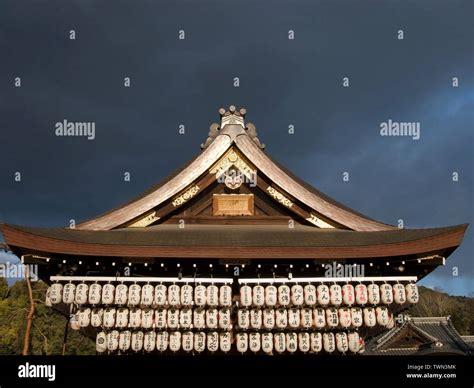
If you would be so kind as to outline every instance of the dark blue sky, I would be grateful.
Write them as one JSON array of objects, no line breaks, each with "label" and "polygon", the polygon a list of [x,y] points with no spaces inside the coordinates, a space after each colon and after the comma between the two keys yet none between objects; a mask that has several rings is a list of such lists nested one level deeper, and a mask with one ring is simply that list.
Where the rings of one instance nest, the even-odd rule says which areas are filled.
[{"label": "dark blue sky", "polygon": [[[217,108],[231,104],[247,108],[247,120],[255,124],[268,153],[322,191],[370,217],[395,225],[400,217],[407,228],[434,227],[473,222],[474,26],[472,1],[238,1],[0,1],[0,122],[1,140],[0,163],[0,222],[58,227],[67,226],[70,219],[84,220],[118,205],[153,185],[200,151],[199,146],[206,137],[209,125],[218,120]],[[474,293],[473,232],[470,227],[461,248],[454,253],[443,268],[439,268],[422,282],[455,294]],[[54,136],[55,123],[64,120],[96,122],[96,140]],[[421,140],[404,137],[380,137],[380,123],[388,120],[421,123]],[[123,88],[123,77],[131,77],[131,88]],[[123,182],[124,171],[131,172],[131,182]],[[186,135],[177,134],[180,123],[186,126]],[[348,89],[341,85],[345,75],[351,80]],[[178,40],[178,30],[185,30],[186,40]],[[22,87],[14,87],[14,77],[21,77]],[[240,77],[240,88],[233,87],[233,77]],[[452,77],[459,77],[459,88],[452,87]],[[69,40],[69,30],[76,30],[76,40]],[[295,30],[295,40],[288,40],[288,30]],[[289,124],[296,126],[294,135],[287,134]],[[22,173],[22,182],[13,181],[17,171]],[[348,183],[341,178],[346,170],[351,175]],[[452,267],[458,267],[460,276],[452,277]],[[397,39],[397,30],[404,30],[404,40]],[[457,183],[452,181],[452,172],[460,174]]]}]

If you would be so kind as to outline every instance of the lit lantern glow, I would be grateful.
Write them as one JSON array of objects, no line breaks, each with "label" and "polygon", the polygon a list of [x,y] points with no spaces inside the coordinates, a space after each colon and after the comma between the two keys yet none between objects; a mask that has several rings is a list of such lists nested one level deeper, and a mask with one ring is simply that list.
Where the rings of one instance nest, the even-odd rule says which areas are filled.
[{"label": "lit lantern glow", "polygon": [[281,353],[285,352],[286,348],[286,337],[284,333],[278,332],[274,334],[274,348],[277,353]]},{"label": "lit lantern glow", "polygon": [[334,284],[330,286],[330,301],[332,305],[337,306],[341,305],[342,301],[342,290],[341,286],[337,284]]},{"label": "lit lantern glow", "polygon": [[170,333],[169,338],[169,349],[174,352],[176,352],[180,350],[181,348],[181,343],[182,339],[181,336],[181,332],[177,331],[174,331]]},{"label": "lit lantern glow", "polygon": [[310,284],[304,286],[304,303],[308,306],[313,306],[317,303],[316,288],[314,285]]},{"label": "lit lantern glow", "polygon": [[141,304],[147,306],[148,306],[152,305],[154,297],[154,287],[151,285],[147,284],[142,287],[141,294]]},{"label": "lit lantern glow", "polygon": [[318,353],[322,350],[323,346],[323,342],[322,335],[320,332],[313,332],[311,333],[310,334],[310,339],[311,351],[317,353]]},{"label": "lit lantern glow", "polygon": [[352,326],[357,328],[362,326],[364,322],[363,319],[363,312],[361,308],[357,307],[352,307],[351,310],[351,316]]},{"label": "lit lantern glow", "polygon": [[262,323],[262,310],[255,308],[254,308],[250,310],[250,324],[251,328],[256,329],[261,329]]},{"label": "lit lantern glow", "polygon": [[122,308],[118,308],[116,312],[116,326],[120,328],[124,328],[127,327],[128,323],[129,311],[127,308],[121,307]]},{"label": "lit lantern glow", "polygon": [[261,349],[261,334],[257,332],[251,332],[249,336],[249,347],[250,351],[256,353],[260,351]]},{"label": "lit lantern glow", "polygon": [[156,348],[156,333],[153,331],[148,331],[144,334],[144,338],[143,345],[145,351],[150,352],[154,351]]},{"label": "lit lantern glow", "polygon": [[313,313],[312,309],[308,308],[304,308],[302,309],[301,310],[301,327],[307,329],[311,328],[313,325]]},{"label": "lit lantern glow", "polygon": [[198,308],[193,311],[193,324],[194,328],[199,329],[204,329],[206,326],[205,309],[203,308]]},{"label": "lit lantern glow", "polygon": [[339,324],[338,313],[338,309],[336,308],[330,308],[326,309],[326,321],[328,326],[331,327],[337,327]]},{"label": "lit lantern glow", "polygon": [[393,293],[391,284],[385,283],[380,286],[381,300],[383,304],[389,305],[389,304],[393,303]]},{"label": "lit lantern glow", "polygon": [[143,310],[142,308],[141,326],[146,329],[148,329],[152,328],[154,317],[154,310],[153,310],[149,308],[144,308]]},{"label": "lit lantern glow", "polygon": [[278,287],[278,301],[279,305],[284,306],[288,306],[290,303],[290,289],[287,285],[283,284]]},{"label": "lit lantern glow", "polygon": [[99,284],[95,283],[90,285],[89,290],[89,303],[94,305],[99,304],[100,304],[101,300],[102,286]]},{"label": "lit lantern glow", "polygon": [[219,328],[225,330],[230,330],[231,328],[231,312],[229,308],[221,308],[219,311]]},{"label": "lit lantern glow", "polygon": [[366,307],[363,309],[364,321],[365,326],[369,327],[373,327],[376,325],[377,319],[376,321],[376,316],[375,309],[372,307]]},{"label": "lit lantern glow", "polygon": [[107,350],[112,352],[117,350],[118,349],[119,341],[119,332],[116,330],[114,330],[107,333],[107,342],[106,340],[107,346]]},{"label": "lit lantern glow", "polygon": [[173,307],[177,307],[179,306],[181,301],[180,298],[180,286],[173,284],[168,287],[168,304]]},{"label": "lit lantern glow", "polygon": [[245,285],[240,288],[240,305],[244,307],[247,307],[251,306],[252,302],[252,290],[250,286],[246,285]]},{"label": "lit lantern glow", "polygon": [[194,294],[194,301],[196,305],[201,307],[206,305],[207,296],[206,295],[207,291],[205,286],[201,285],[199,285],[195,287]]},{"label": "lit lantern glow", "polygon": [[207,302],[208,306],[217,307],[219,304],[219,290],[217,286],[215,285],[209,285],[207,288]]},{"label": "lit lantern glow", "polygon": [[80,305],[85,304],[87,303],[88,297],[88,289],[89,289],[88,285],[84,283],[79,283],[76,288],[75,299],[75,303]]},{"label": "lit lantern glow", "polygon": [[62,299],[63,303],[68,304],[70,304],[74,302],[75,294],[75,290],[76,286],[72,283],[67,283],[69,284],[65,284],[63,288]]},{"label": "lit lantern glow", "polygon": [[298,334],[298,347],[301,352],[305,353],[309,352],[310,348],[310,334],[307,332],[303,332]]},{"label": "lit lantern glow", "polygon": [[131,343],[131,347],[133,351],[138,352],[142,350],[143,349],[144,333],[141,331],[134,331],[136,332],[132,332]]},{"label": "lit lantern glow", "polygon": [[193,350],[194,346],[194,333],[190,331],[189,331],[182,333],[182,349],[186,352],[190,352]]},{"label": "lit lantern glow", "polygon": [[[129,321],[130,327],[134,328],[138,328],[141,327],[142,315],[141,309],[135,307],[135,308],[130,309],[129,314]],[[105,321],[105,316],[104,319]]]},{"label": "lit lantern glow", "polygon": [[351,326],[352,325],[351,312],[350,308],[344,307],[345,308],[340,308],[338,311],[339,324],[344,328],[347,328]]},{"label": "lit lantern glow", "polygon": [[327,353],[331,353],[335,351],[336,347],[335,341],[335,337],[333,333],[332,332],[328,332],[323,334],[323,345],[324,349]]},{"label": "lit lantern glow", "polygon": [[116,309],[112,307],[107,307],[109,308],[104,309],[103,319],[103,323],[104,327],[109,328],[115,326],[115,323]]},{"label": "lit lantern glow", "polygon": [[179,323],[179,327],[182,329],[189,329],[192,327],[193,319],[193,312],[191,308],[184,308],[180,310]]},{"label": "lit lantern glow", "polygon": [[330,293],[329,288],[326,284],[322,284],[317,287],[317,300],[318,304],[322,306],[326,306],[329,304],[330,300]]},{"label": "lit lantern glow", "polygon": [[164,284],[160,284],[156,286],[155,285],[154,302],[157,306],[165,306],[167,302],[167,288]]},{"label": "lit lantern glow", "polygon": [[199,353],[204,351],[206,347],[206,333],[202,332],[196,332],[194,335],[194,350]]},{"label": "lit lantern glow", "polygon": [[265,332],[261,334],[261,345],[263,352],[265,352],[267,354],[271,354],[273,350],[273,334],[268,332]]},{"label": "lit lantern glow", "polygon": [[346,284],[342,286],[342,293],[343,303],[348,306],[352,306],[355,302],[355,292],[354,288],[352,284]]},{"label": "lit lantern glow", "polygon": [[83,328],[89,326],[90,324],[91,313],[91,309],[89,308],[80,308],[78,312],[78,318],[79,326]]},{"label": "lit lantern glow", "polygon": [[288,325],[288,314],[287,310],[283,308],[280,308],[275,311],[275,315],[276,321],[275,323],[277,328],[279,329],[283,329],[287,327]]},{"label": "lit lantern glow", "polygon": [[210,329],[216,329],[218,326],[218,313],[217,309],[211,308],[213,309],[207,309],[206,312],[206,327]]},{"label": "lit lantern glow", "polygon": [[354,353],[358,353],[360,349],[360,338],[358,333],[356,332],[352,332],[348,334],[348,346],[350,351]]},{"label": "lit lantern glow", "polygon": [[191,306],[193,301],[193,287],[189,285],[183,285],[181,288],[181,305],[184,306]]},{"label": "lit lantern glow", "polygon": [[387,307],[382,306],[378,306],[377,308],[376,306],[376,315],[377,323],[381,326],[387,327],[389,320],[389,313]]},{"label": "lit lantern glow", "polygon": [[380,289],[378,285],[374,283],[371,284],[367,286],[368,299],[368,303],[374,305],[378,305],[380,302]]},{"label": "lit lantern glow", "polygon": [[300,324],[300,312],[298,308],[290,308],[288,311],[288,324],[290,328],[299,328]]},{"label": "lit lantern glow", "polygon": [[298,347],[298,338],[296,333],[294,332],[290,332],[286,333],[286,349],[288,352],[293,353],[297,351]]},{"label": "lit lantern glow", "polygon": [[169,342],[169,333],[165,331],[161,331],[156,333],[156,349],[161,352],[165,352],[168,348]]},{"label": "lit lantern glow", "polygon": [[167,327],[171,329],[177,329],[179,324],[179,309],[173,308],[169,308],[167,314]]},{"label": "lit lantern glow", "polygon": [[211,352],[216,352],[219,348],[219,336],[217,332],[213,331],[214,332],[209,332],[207,335],[207,350]]},{"label": "lit lantern glow", "polygon": [[349,349],[348,342],[347,334],[344,332],[340,332],[336,333],[336,342],[337,350],[342,353],[346,353]]},{"label": "lit lantern glow", "polygon": [[398,283],[393,285],[392,289],[393,293],[393,298],[396,304],[404,304],[406,301],[406,292],[405,288],[403,284]]},{"label": "lit lantern glow", "polygon": [[248,349],[248,334],[246,333],[237,333],[236,338],[237,351],[241,353],[245,353]]},{"label": "lit lantern glow", "polygon": [[418,303],[419,299],[419,293],[417,285],[413,283],[410,283],[405,286],[406,290],[406,298],[409,303],[413,304]]},{"label": "lit lantern glow", "polygon": [[131,343],[131,331],[127,330],[123,331],[121,331],[119,335],[119,349],[122,351],[126,351],[130,349]]},{"label": "lit lantern glow", "polygon": [[239,309],[237,313],[238,323],[238,327],[245,330],[249,328],[250,324],[250,314],[248,309]]},{"label": "lit lantern glow", "polygon": [[162,308],[157,308],[155,311],[155,327],[158,329],[162,329],[166,328],[167,318],[167,310]]},{"label": "lit lantern glow", "polygon": [[62,299],[62,294],[63,288],[62,284],[58,283],[55,283],[51,285],[50,294],[50,300],[52,304],[57,304],[61,303]]},{"label": "lit lantern glow", "polygon": [[275,326],[275,313],[274,309],[267,308],[263,310],[263,325],[265,329],[273,329]]},{"label": "lit lantern glow", "polygon": [[94,327],[98,327],[102,326],[103,316],[103,309],[101,308],[93,308],[91,311],[91,326]]},{"label": "lit lantern glow", "polygon": [[272,306],[270,307],[276,306],[277,302],[277,293],[278,295],[277,288],[273,285],[267,285],[265,289],[265,304],[268,306]]},{"label": "lit lantern glow", "polygon": [[315,327],[320,329],[325,327],[326,325],[326,316],[325,309],[321,308],[315,308],[317,309],[313,309],[313,320]]},{"label": "lit lantern glow", "polygon": [[304,301],[304,291],[302,286],[297,284],[291,287],[291,303],[295,306],[299,306],[303,305]]},{"label": "lit lantern glow", "polygon": [[219,303],[221,306],[230,307],[232,304],[232,288],[228,285],[223,285],[220,287],[219,294]]},{"label": "lit lantern glow", "polygon": [[366,305],[368,302],[368,297],[367,286],[361,283],[355,286],[355,299],[357,304],[362,305]]},{"label": "lit lantern glow", "polygon": [[127,285],[122,284],[118,284],[115,290],[115,295],[114,304],[119,305],[123,305],[127,304],[128,298],[128,289]]},{"label": "lit lantern glow", "polygon": [[134,306],[136,306],[140,304],[141,298],[141,288],[138,284],[134,284],[129,286],[128,293],[128,304]]},{"label": "lit lantern glow", "polygon": [[102,304],[107,305],[113,304],[114,302],[115,288],[115,286],[109,283],[110,284],[105,284],[102,288]]},{"label": "lit lantern glow", "polygon": [[226,353],[230,351],[231,349],[231,344],[232,342],[231,337],[231,333],[229,332],[223,332],[219,333],[219,347],[222,352]]},{"label": "lit lantern glow", "polygon": [[253,287],[253,305],[256,306],[260,307],[264,305],[265,303],[265,291],[264,287],[260,285],[257,285]]},{"label": "lit lantern glow", "polygon": [[102,331],[98,333],[96,337],[96,351],[99,353],[104,353],[107,349],[107,337],[105,332]]}]

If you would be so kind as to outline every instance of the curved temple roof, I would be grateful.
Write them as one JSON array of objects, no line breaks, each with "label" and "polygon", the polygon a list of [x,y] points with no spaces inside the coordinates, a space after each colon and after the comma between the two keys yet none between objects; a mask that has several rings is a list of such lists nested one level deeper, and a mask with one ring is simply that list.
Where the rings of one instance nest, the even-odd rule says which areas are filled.
[{"label": "curved temple roof", "polygon": [[207,173],[232,147],[238,150],[256,169],[258,174],[262,174],[287,193],[325,218],[352,230],[361,231],[378,231],[395,229],[395,227],[371,219],[346,207],[315,189],[310,185],[302,181],[275,163],[262,149],[264,147],[257,138],[255,126],[250,123],[244,125],[245,110],[237,111],[232,105],[227,113],[221,108],[221,124],[212,124],[207,141],[202,146],[204,151],[175,174],[153,190],[147,192],[133,201],[95,218],[77,225],[76,229],[89,230],[109,230],[119,227],[135,218],[145,214],[181,192],[201,176]]}]

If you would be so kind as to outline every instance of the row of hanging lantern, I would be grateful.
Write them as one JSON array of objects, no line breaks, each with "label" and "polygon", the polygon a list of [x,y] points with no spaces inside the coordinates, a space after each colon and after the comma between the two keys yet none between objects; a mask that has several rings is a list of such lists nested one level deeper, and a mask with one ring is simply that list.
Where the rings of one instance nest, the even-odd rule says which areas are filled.
[{"label": "row of hanging lantern", "polygon": [[117,308],[113,307],[99,308],[81,307],[71,318],[71,327],[76,330],[89,326],[95,327],[112,328],[143,328],[148,329],[152,328],[161,329],[215,329],[232,330],[231,310],[227,308],[216,309],[212,308],[208,309],[202,308],[184,308],[180,309],[172,308],[167,309],[163,308],[154,309],[150,308],[131,308],[121,307]]},{"label": "row of hanging lantern", "polygon": [[121,283],[116,285],[111,282],[103,284],[96,282],[89,284],[85,282],[75,284],[71,282],[64,284],[55,281],[48,289],[46,296],[46,304],[49,305],[62,303],[83,305],[87,304],[94,305],[108,305],[149,306],[159,307],[169,306],[173,307],[194,306],[208,306],[212,307],[232,305],[232,288],[226,284],[219,286],[213,284],[206,286],[201,284],[194,286],[188,284],[182,285],[172,284],[168,286],[161,284],[155,286],[148,284],[141,286],[137,284],[128,285]]},{"label": "row of hanging lantern", "polygon": [[291,308],[287,309],[283,308],[273,309],[269,308],[261,309],[254,308],[250,309],[239,309],[237,313],[237,327],[242,330],[257,329],[275,330],[292,329],[304,329],[309,330],[315,328],[319,329],[343,327],[344,328],[374,327],[378,325],[389,328],[394,327],[394,320],[393,315],[386,306],[378,306],[376,307],[368,307],[362,308],[358,307],[326,308]]},{"label": "row of hanging lantern", "polygon": [[200,353],[206,351],[213,352],[220,351],[225,353],[231,351],[232,339],[231,332],[194,332],[188,331],[184,332],[176,331],[171,332],[163,331],[135,331],[125,330],[123,331],[113,330],[107,332],[103,331],[99,332],[96,337],[96,349],[98,353],[121,351],[133,351],[138,352],[142,351],[151,352],[156,351],[163,352],[168,351],[177,352],[181,350],[188,352],[196,352]]},{"label": "row of hanging lantern", "polygon": [[327,332],[323,333],[319,332],[290,332],[286,333],[280,332],[275,333],[267,332],[262,333],[258,332],[244,333],[241,332],[236,334],[236,348],[239,353],[245,353],[249,351],[256,353],[262,351],[267,354],[280,353],[286,352],[291,353],[298,351],[305,353],[318,353],[323,351],[327,353],[332,353],[336,351],[343,353],[362,353],[365,349],[364,341],[357,332],[352,332],[348,333],[344,332]]},{"label": "row of hanging lantern", "polygon": [[[170,332],[164,331],[133,331],[127,330],[121,331],[113,330],[108,332],[102,331],[98,333],[96,339],[96,349],[99,353],[120,351],[124,352],[131,351],[138,352],[142,351],[151,352],[155,351],[164,352],[168,351],[175,352],[181,351],[201,353],[205,351],[214,352],[220,351],[226,353],[231,351],[234,341],[230,332],[194,332],[188,331],[184,332],[174,331]],[[357,332],[324,332],[298,332],[284,333],[258,332],[244,333],[238,332],[236,336],[234,345],[237,352],[242,353],[250,352],[257,353],[262,352],[266,354],[285,353],[283,352],[294,353],[298,351],[304,353],[318,353],[322,352],[331,353],[337,351],[341,353],[362,353],[364,349],[364,342]]]},{"label": "row of hanging lantern", "polygon": [[336,306],[345,305],[349,306],[356,305],[377,305],[381,303],[387,305],[394,303],[398,304],[411,303],[417,303],[419,298],[418,288],[415,283],[409,283],[405,285],[401,283],[392,284],[384,283],[380,285],[375,283],[367,284],[359,283],[355,285],[348,283],[342,285],[335,283],[331,285],[322,284],[318,285],[310,284],[303,285],[297,284],[292,285],[282,284],[278,287],[272,284],[265,286],[258,284],[252,287],[246,284],[240,287],[240,305],[244,307],[256,306],[258,307],[267,306],[271,307],[278,306],[312,306],[319,305],[323,306],[332,305]]}]

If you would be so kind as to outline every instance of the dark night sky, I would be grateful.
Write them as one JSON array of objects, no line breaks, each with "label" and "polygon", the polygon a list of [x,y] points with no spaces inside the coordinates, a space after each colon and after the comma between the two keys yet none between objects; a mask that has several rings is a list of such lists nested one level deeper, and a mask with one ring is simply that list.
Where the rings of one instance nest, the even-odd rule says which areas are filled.
[{"label": "dark night sky", "polygon": [[[82,221],[118,205],[148,188],[199,152],[199,146],[206,137],[209,125],[218,120],[217,108],[232,105],[247,108],[247,121],[254,122],[268,153],[322,191],[368,216],[393,225],[403,218],[406,227],[434,227],[473,222],[474,25],[472,1],[271,1],[146,1],[0,1],[0,222],[57,227],[67,226],[71,218]],[[473,231],[471,226],[461,247],[450,258],[445,267],[439,268],[422,282],[458,295],[474,293]],[[55,137],[55,123],[63,120],[96,122],[96,139]],[[421,123],[421,140],[404,137],[380,137],[380,123],[389,120]],[[342,88],[342,77],[350,77],[350,88]],[[131,77],[131,88],[123,87],[123,77]],[[178,135],[178,125],[186,125],[186,135]],[[187,39],[178,41],[178,31],[184,29]],[[14,87],[14,77],[21,77],[22,87]],[[341,179],[344,171],[351,173],[349,183]],[[233,77],[240,77],[240,88],[233,87]],[[452,87],[452,77],[459,77],[459,88]],[[124,182],[123,173],[131,172],[131,182]],[[76,40],[69,40],[69,30],[76,30]],[[404,40],[397,40],[397,30],[404,30]],[[22,173],[22,182],[13,181],[17,171]],[[295,40],[288,40],[289,29],[295,30]],[[289,124],[295,125],[295,135],[288,135]],[[452,267],[459,267],[459,276],[452,277]],[[459,181],[453,183],[452,172],[459,172]]]}]

